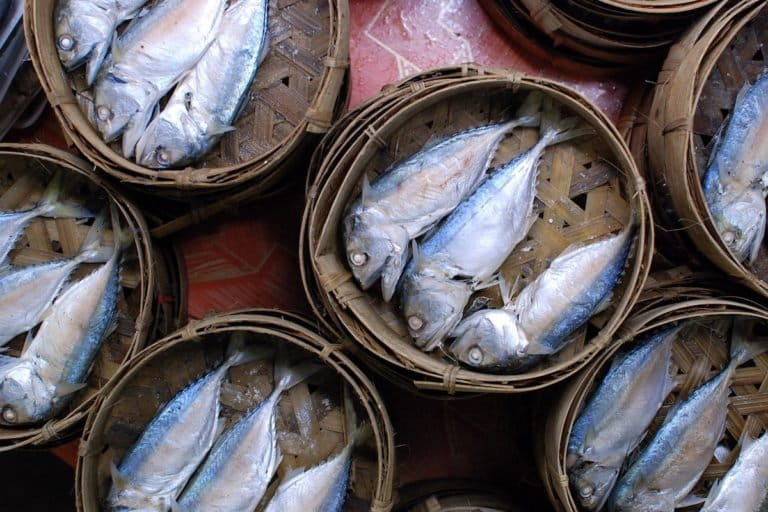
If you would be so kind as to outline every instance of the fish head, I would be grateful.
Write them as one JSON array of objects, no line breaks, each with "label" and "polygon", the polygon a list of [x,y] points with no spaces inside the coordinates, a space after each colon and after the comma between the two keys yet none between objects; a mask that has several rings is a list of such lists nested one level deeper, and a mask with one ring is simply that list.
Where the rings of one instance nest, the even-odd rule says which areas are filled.
[{"label": "fish head", "polygon": [[112,72],[105,72],[99,79],[96,85],[94,97],[96,125],[105,142],[114,141],[124,130],[136,114],[141,111],[150,93],[135,82],[124,80]]},{"label": "fish head", "polygon": [[26,360],[18,362],[20,363],[5,369],[0,376],[0,425],[15,426],[40,422],[46,418],[52,407],[54,398],[48,391],[44,383],[31,364],[25,364]]},{"label": "fish head", "polygon": [[55,44],[60,59],[66,70],[71,70],[83,64],[97,46],[105,43],[111,36],[111,25],[104,17],[104,13],[99,9],[95,8],[89,13],[80,13],[76,16],[66,7],[57,12],[55,27]]},{"label": "fish head", "polygon": [[175,510],[176,501],[171,497],[159,495],[156,489],[144,489],[139,486],[129,482],[119,486],[114,482],[107,498],[106,510],[110,512],[126,512],[142,510],[149,511],[165,511],[170,509]]},{"label": "fish head", "polygon": [[403,281],[402,296],[402,307],[408,330],[416,345],[424,351],[430,351],[440,346],[447,337],[459,323],[463,315],[463,311],[471,295],[471,287],[467,282],[449,279],[443,276],[426,274],[418,272],[407,273]]},{"label": "fish head", "polygon": [[179,103],[171,103],[148,126],[138,143],[136,149],[138,163],[145,167],[162,169],[182,166],[190,162],[192,158],[205,151],[200,142],[206,139],[204,132],[193,119],[183,104]]},{"label": "fish head", "polygon": [[[363,289],[368,289],[380,278],[388,260],[396,249],[393,244],[385,220],[379,218],[378,212],[372,209],[364,209],[360,206],[352,208],[344,220],[343,233],[348,264],[354,276]],[[406,247],[399,250],[404,251]]]},{"label": "fish head", "polygon": [[483,369],[508,368],[525,358],[528,344],[524,332],[520,329],[514,312],[504,309],[487,309],[475,313],[462,321],[452,334],[456,339],[450,348],[450,352],[461,362],[470,366]]},{"label": "fish head", "polygon": [[587,510],[601,510],[609,496],[618,476],[618,469],[614,467],[608,467],[594,462],[586,461],[581,465],[569,471],[571,484],[577,500],[582,507]]},{"label": "fish head", "polygon": [[761,193],[749,191],[740,197],[725,204],[714,213],[714,221],[724,243],[740,260],[744,260],[752,254],[761,242],[765,227],[765,203]]}]

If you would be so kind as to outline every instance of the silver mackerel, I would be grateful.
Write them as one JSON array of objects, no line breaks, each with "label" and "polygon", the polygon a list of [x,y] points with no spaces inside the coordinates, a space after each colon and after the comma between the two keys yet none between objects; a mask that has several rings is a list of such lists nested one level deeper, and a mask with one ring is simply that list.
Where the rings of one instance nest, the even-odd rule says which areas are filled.
[{"label": "silver mackerel", "polygon": [[746,84],[738,96],[723,135],[718,137],[703,179],[705,196],[715,227],[726,245],[740,261],[755,261],[765,233],[766,219],[765,197],[768,192],[768,145],[765,141],[768,136],[768,72],[764,71],[754,84]]},{"label": "silver mackerel", "polygon": [[538,126],[541,97],[538,93],[530,93],[514,118],[507,122],[483,126],[452,135],[415,153],[403,161],[393,165],[371,183],[364,180],[362,194],[352,204],[344,219],[344,241],[348,262],[356,279],[364,289],[369,289],[380,277],[383,298],[388,302],[393,295],[409,255],[409,242],[427,231],[448,214],[469,194],[478,186],[484,177],[499,144],[514,128]]},{"label": "silver mackerel", "polygon": [[116,41],[109,58],[102,68],[94,88],[95,110],[97,127],[107,143],[123,134],[122,151],[125,158],[130,158],[159,101],[199,60],[216,37],[226,4],[225,0],[164,0],[155,5],[145,14],[137,18]]},{"label": "silver mackerel", "polygon": [[178,167],[199,159],[211,150],[222,134],[232,129],[232,125],[242,106],[247,100],[247,92],[261,62],[269,49],[268,36],[268,0],[234,0],[225,12],[217,37],[200,60],[191,71],[177,86],[163,110],[150,124],[138,143],[136,150],[137,161],[140,165],[152,168]]}]

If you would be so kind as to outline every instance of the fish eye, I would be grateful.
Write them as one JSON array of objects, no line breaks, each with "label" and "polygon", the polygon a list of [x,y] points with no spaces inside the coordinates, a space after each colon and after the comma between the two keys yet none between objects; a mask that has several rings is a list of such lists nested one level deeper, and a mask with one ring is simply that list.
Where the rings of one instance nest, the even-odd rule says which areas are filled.
[{"label": "fish eye", "polygon": [[111,119],[112,115],[111,109],[104,105],[99,105],[96,110],[96,113],[99,120],[103,121],[107,121]]},{"label": "fish eye", "polygon": [[584,498],[590,497],[593,493],[594,491],[593,487],[588,485],[589,486],[582,487],[579,491],[580,496]]},{"label": "fish eye", "polygon": [[169,164],[171,159],[170,154],[167,150],[159,146],[156,153],[156,158],[159,163],[163,165]]},{"label": "fish eye", "polygon": [[424,321],[419,317],[415,315],[411,315],[413,316],[408,317],[408,324],[411,329],[415,331],[416,331],[420,330],[423,326],[424,325]]},{"label": "fish eye", "polygon": [[482,362],[483,357],[483,353],[481,347],[475,346],[469,350],[468,355],[469,361],[474,364],[478,364]]},{"label": "fish eye", "polygon": [[75,45],[74,39],[71,35],[67,34],[62,34],[57,40],[57,45],[60,50],[65,51],[69,51],[73,49]]},{"label": "fish eye", "polygon": [[356,251],[352,251],[350,257],[351,263],[355,266],[361,266],[366,263],[368,259],[368,255],[364,253]]},{"label": "fish eye", "polygon": [[17,419],[17,415],[14,409],[10,406],[5,406],[2,410],[2,416],[3,420],[7,423],[15,423]]}]

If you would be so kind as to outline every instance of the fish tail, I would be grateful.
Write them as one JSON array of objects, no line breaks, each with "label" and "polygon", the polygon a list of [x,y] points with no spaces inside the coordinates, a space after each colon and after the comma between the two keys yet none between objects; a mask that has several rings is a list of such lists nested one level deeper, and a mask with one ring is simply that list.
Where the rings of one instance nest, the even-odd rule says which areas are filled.
[{"label": "fish tail", "polygon": [[731,361],[730,366],[734,367],[738,366],[764,352],[768,351],[768,340],[762,337],[756,337],[751,334],[751,328],[754,323],[754,319],[744,318],[736,318],[734,321],[731,336],[731,347],[730,351]]},{"label": "fish tail", "polygon": [[116,251],[114,252],[118,253],[125,249],[133,243],[134,239],[134,235],[130,229],[122,227],[120,221],[120,214],[116,205],[114,202],[110,201],[110,214],[114,240]]},{"label": "fish tail", "polygon": [[39,215],[57,218],[80,218],[93,217],[92,213],[81,205],[71,204],[61,202],[61,196],[64,186],[64,172],[60,171],[55,173],[52,179],[46,188],[40,201],[37,208]]},{"label": "fish tail", "polygon": [[113,251],[111,248],[106,248],[101,244],[102,238],[106,224],[106,210],[103,210],[97,215],[93,224],[87,234],[80,249],[79,253],[75,259],[79,262],[94,263],[101,263],[109,259]]},{"label": "fish tail", "polygon": [[231,367],[269,358],[274,355],[274,348],[268,345],[253,343],[248,343],[249,334],[245,331],[235,331],[230,336],[225,361],[222,366],[225,371]]},{"label": "fish tail", "polygon": [[274,373],[275,388],[273,392],[278,395],[282,392],[287,390],[299,384],[319,371],[323,367],[319,364],[309,360],[302,361],[296,364],[291,364],[288,359],[285,353],[279,352],[275,360]]},{"label": "fish tail", "polygon": [[539,143],[542,147],[547,147],[580,137],[594,134],[594,130],[590,127],[583,125],[580,118],[575,116],[563,117],[559,107],[550,99],[548,98],[543,101],[542,107],[540,131],[541,135]]}]

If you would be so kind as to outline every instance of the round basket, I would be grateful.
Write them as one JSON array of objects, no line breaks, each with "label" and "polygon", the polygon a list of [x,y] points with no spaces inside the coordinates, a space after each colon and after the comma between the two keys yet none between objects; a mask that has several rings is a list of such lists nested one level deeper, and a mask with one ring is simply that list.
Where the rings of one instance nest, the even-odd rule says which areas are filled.
[{"label": "round basket", "polygon": [[[310,300],[326,313],[372,355],[380,359],[387,366],[386,377],[395,374],[411,388],[453,394],[457,392],[516,392],[542,388],[566,378],[598,353],[624,318],[640,290],[650,263],[653,241],[644,186],[618,132],[593,105],[573,91],[550,81],[465,66],[438,70],[410,81],[406,88],[415,91],[398,98],[399,104],[377,117],[362,117],[360,121],[346,121],[353,131],[343,133],[338,143],[346,147],[337,153],[329,151],[315,175],[305,218],[304,241],[305,266],[311,265],[314,279],[308,279]],[[616,290],[613,306],[603,315],[593,318],[590,327],[579,330],[574,343],[553,357],[526,372],[512,375],[483,373],[461,367],[449,359],[435,353],[425,353],[415,347],[396,308],[382,302],[374,291],[362,292],[348,270],[339,227],[348,203],[358,195],[363,174],[374,176],[392,162],[417,151],[431,137],[450,134],[500,118],[503,109],[520,101],[528,91],[540,91],[585,120],[597,132],[595,136],[566,147],[551,149],[542,164],[537,195],[541,218],[529,233],[528,242],[522,242],[501,268],[508,281],[534,279],[567,244],[617,230],[628,222],[632,210],[638,226],[636,238],[625,274]],[[537,138],[534,131],[520,136],[534,139],[524,143],[520,137],[510,137],[501,145],[497,156],[500,162],[513,156],[521,143],[530,144]],[[391,92],[402,95],[402,86]]]},{"label": "round basket", "polygon": [[[145,349],[127,365],[119,380],[91,413],[82,437],[77,476],[78,511],[99,511],[110,484],[110,463],[117,463],[161,407],[176,393],[221,363],[229,336],[234,332],[247,333],[248,343],[289,346],[295,352],[317,359],[325,368],[305,382],[285,392],[279,406],[278,428],[283,461],[278,469],[278,479],[292,468],[313,466],[341,450],[345,443],[343,397],[345,387],[352,393],[359,423],[369,423],[373,432],[371,439],[356,448],[352,466],[350,491],[344,510],[356,511],[369,510],[384,512],[391,509],[394,477],[394,434],[384,405],[374,386],[362,370],[341,353],[338,346],[317,333],[312,322],[284,312],[263,310],[245,310],[230,314],[215,316],[190,323],[181,330]],[[272,360],[260,360],[231,368],[221,391],[222,415],[230,423],[257,404],[272,388]],[[308,425],[306,433],[298,431]]]},{"label": "round basket", "polygon": [[659,204],[670,213],[660,215],[660,219],[669,231],[683,231],[699,252],[724,272],[736,278],[759,293],[768,296],[768,284],[758,276],[768,273],[768,252],[764,246],[752,267],[738,261],[720,238],[707,208],[701,181],[710,149],[707,145],[732,109],[736,96],[746,81],[754,81],[766,64],[761,51],[763,36],[768,25],[768,9],[763,8],[765,2],[745,1],[721,4],[711,11],[672,48],[658,79],[653,101],[648,132],[649,155]]},{"label": "round basket", "polygon": [[410,484],[398,490],[399,498],[394,510],[398,512],[467,512],[472,511],[495,512],[518,512],[522,509],[514,505],[510,496],[502,490],[482,482],[459,480],[430,480]]},{"label": "round basket", "polygon": [[[647,333],[666,325],[688,321],[696,330],[683,330],[673,344],[672,355],[675,374],[675,387],[654,419],[641,449],[652,437],[653,431],[657,430],[672,405],[683,398],[727,365],[729,348],[725,321],[739,316],[753,318],[763,321],[768,320],[768,311],[756,305],[742,301],[717,298],[718,292],[713,289],[680,286],[679,282],[673,286],[659,288],[639,305],[617,335],[617,342],[564,387],[552,405],[544,428],[539,431],[537,460],[540,472],[551,501],[558,511],[579,512],[578,499],[571,491],[566,466],[567,447],[573,426],[581,410],[608,369],[617,352],[628,347]],[[737,370],[732,384],[725,438],[728,448],[736,447],[744,430],[756,435],[768,425],[762,390],[765,385],[768,356],[761,355]],[[701,490],[723,476],[733,463],[734,450],[726,463],[719,463],[713,458],[696,489]]]},{"label": "round basket", "polygon": [[617,70],[636,66],[640,62],[662,57],[665,48],[674,42],[703,9],[718,0],[700,0],[675,2],[604,0],[574,0],[567,2],[544,0],[482,0],[483,4],[501,26],[517,40],[521,31],[530,37],[531,32],[538,32],[534,37],[564,56],[583,62],[597,70]]},{"label": "round basket", "polygon": [[[157,277],[152,258],[152,249],[147,227],[139,211],[112,185],[89,172],[90,165],[67,152],[41,145],[0,144],[0,208],[7,211],[34,206],[52,172],[65,172],[69,192],[92,208],[103,207],[109,200],[118,207],[121,224],[133,234],[134,242],[122,255],[121,289],[118,307],[118,326],[114,333],[108,337],[97,355],[89,375],[86,388],[78,392],[68,407],[55,418],[41,426],[24,428],[0,427],[0,451],[22,446],[50,444],[77,433],[77,429],[93,404],[105,391],[122,364],[142,348],[148,335],[153,329],[153,302]],[[72,219],[58,219],[36,218],[30,224],[10,255],[10,262],[15,265],[28,265],[73,256],[77,253],[89,227]],[[18,356],[24,342],[24,334],[11,341],[7,355]],[[72,275],[79,278],[88,273],[95,265],[83,265]],[[112,231],[107,228],[105,237],[108,241]]]},{"label": "round basket", "polygon": [[329,129],[345,100],[344,88],[348,58],[348,0],[308,0],[286,1],[271,0],[269,13],[270,49],[252,84],[247,101],[235,124],[235,130],[225,135],[215,149],[208,153],[202,162],[181,170],[157,170],[145,168],[123,157],[114,145],[106,145],[79,107],[75,92],[84,89],[82,71],[66,75],[60,63],[55,46],[53,27],[54,0],[26,0],[25,29],[31,57],[42,84],[67,136],[87,158],[111,175],[144,191],[170,196],[185,196],[215,193],[247,182],[250,195],[269,188],[310,149],[317,136]]}]

